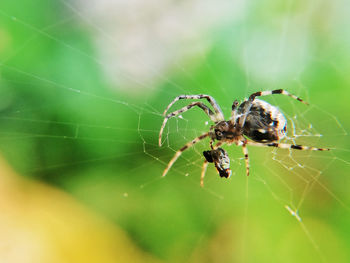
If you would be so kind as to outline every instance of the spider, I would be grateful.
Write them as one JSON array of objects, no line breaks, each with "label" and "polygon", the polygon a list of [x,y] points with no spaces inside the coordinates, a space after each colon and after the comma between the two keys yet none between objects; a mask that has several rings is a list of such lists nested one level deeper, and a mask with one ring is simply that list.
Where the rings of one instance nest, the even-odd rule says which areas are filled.
[{"label": "spider", "polygon": [[[181,95],[177,97],[168,105],[163,114],[165,117],[159,133],[159,146],[162,146],[162,134],[168,119],[176,116],[196,106],[202,109],[214,123],[207,132],[190,141],[177,151],[173,157],[169,162],[162,175],[164,177],[175,162],[184,151],[205,138],[209,137],[211,150],[202,152],[205,158],[202,168],[201,179],[201,186],[202,186],[206,170],[209,162],[214,162],[220,176],[228,178],[231,174],[229,158],[227,152],[218,147],[224,144],[242,146],[245,161],[246,171],[246,175],[249,176],[249,159],[247,145],[269,147],[274,147],[286,149],[321,151],[326,151],[331,150],[326,148],[319,148],[294,144],[279,143],[286,135],[287,123],[286,119],[277,107],[270,104],[262,100],[256,99],[256,97],[278,94],[286,95],[307,105],[308,103],[283,89],[276,89],[278,90],[261,91],[253,93],[241,105],[236,99],[232,105],[231,116],[229,120],[225,120],[223,113],[219,106],[213,97],[208,95]],[[176,102],[182,99],[206,99],[211,105],[213,109],[211,109],[202,102],[194,102],[174,112],[167,114],[170,107]],[[216,139],[218,141],[214,147],[213,144]]]}]

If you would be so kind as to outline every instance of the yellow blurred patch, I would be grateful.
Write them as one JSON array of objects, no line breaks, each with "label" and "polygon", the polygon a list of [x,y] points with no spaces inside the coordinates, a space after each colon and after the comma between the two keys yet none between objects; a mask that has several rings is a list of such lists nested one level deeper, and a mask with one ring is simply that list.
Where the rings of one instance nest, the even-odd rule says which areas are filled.
[{"label": "yellow blurred patch", "polygon": [[155,262],[155,260],[135,246],[123,231],[112,224],[90,212],[66,193],[45,184],[28,180],[15,174],[0,157],[0,262],[5,263],[10,262],[17,263],[30,262],[37,263],[96,262],[102,263],[114,262]]}]

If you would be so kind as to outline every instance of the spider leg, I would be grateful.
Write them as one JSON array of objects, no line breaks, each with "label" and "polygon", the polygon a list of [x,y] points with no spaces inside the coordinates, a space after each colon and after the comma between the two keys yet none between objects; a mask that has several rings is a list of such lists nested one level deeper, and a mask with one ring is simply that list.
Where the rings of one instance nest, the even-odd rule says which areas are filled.
[{"label": "spider leg", "polygon": [[159,137],[159,146],[161,146],[161,140],[163,131],[168,120],[168,119],[176,116],[196,106],[197,106],[203,110],[210,118],[213,122],[216,122],[216,116],[212,111],[211,109],[201,102],[194,102],[180,109],[169,114],[165,117],[162,125],[160,130]]},{"label": "spider leg", "polygon": [[216,114],[216,117],[217,121],[222,121],[224,120],[224,116],[222,111],[221,109],[213,97],[208,95],[202,94],[198,95],[181,95],[177,97],[168,105],[163,114],[165,116],[170,107],[176,102],[181,99],[206,99],[212,106],[213,107]]},{"label": "spider leg", "polygon": [[232,124],[234,124],[236,120],[237,112],[237,107],[239,104],[240,103],[236,100],[235,100],[232,105],[231,116],[230,120]]},{"label": "spider leg", "polygon": [[256,92],[250,95],[249,100],[249,101],[253,101],[255,98],[256,97],[261,96],[265,96],[275,94],[280,94],[288,96],[303,103],[307,105],[309,105],[309,104],[298,97],[292,94],[285,90],[281,89],[279,89],[275,90],[263,91]]},{"label": "spider leg", "polygon": [[301,150],[320,151],[328,151],[331,149],[327,148],[320,148],[308,146],[299,145],[295,144],[277,143],[261,143],[249,141],[247,141],[246,144],[249,145],[263,147],[273,147],[285,149],[294,149]]},{"label": "spider leg", "polygon": [[[203,163],[201,174],[200,185],[202,187],[204,187],[204,179],[206,172],[209,162],[205,159]],[[213,150],[217,148],[221,145],[224,143],[222,142],[218,142],[214,147],[213,144],[213,140],[210,140],[210,148]]]},{"label": "spider leg", "polygon": [[246,171],[246,175],[249,176],[249,172],[250,166],[249,159],[248,150],[246,146],[247,144],[247,142],[244,142],[242,145],[243,152],[245,160]]},{"label": "spider leg", "polygon": [[206,172],[208,164],[208,162],[206,159],[203,163],[201,174],[200,185],[202,187],[204,187],[204,179]]},{"label": "spider leg", "polygon": [[176,152],[172,159],[169,162],[167,166],[163,172],[162,176],[165,176],[168,172],[172,166],[182,153],[183,152],[187,149],[191,147],[198,142],[205,138],[209,136],[209,132],[208,132],[199,136],[186,144]]}]

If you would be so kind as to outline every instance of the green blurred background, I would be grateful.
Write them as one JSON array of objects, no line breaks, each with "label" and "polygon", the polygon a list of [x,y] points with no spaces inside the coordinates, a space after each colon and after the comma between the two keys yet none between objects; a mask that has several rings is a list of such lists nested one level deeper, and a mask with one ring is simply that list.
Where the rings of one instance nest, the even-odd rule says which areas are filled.
[{"label": "green blurred background", "polygon": [[[349,138],[346,132],[349,128],[350,64],[350,5],[345,1],[254,0],[250,1],[128,1],[124,0],[104,1],[29,0],[17,1],[2,0],[0,5],[0,149],[3,160],[1,165],[0,222],[0,262],[285,262],[350,262]],[[252,175],[247,179],[240,147],[226,147],[231,157],[233,174],[229,181],[219,178],[214,168],[209,165],[203,189],[198,185],[203,158],[201,152],[208,149],[208,141],[204,141],[184,154],[165,178],[159,177],[177,148],[210,128],[206,116],[198,110],[187,112],[180,118],[168,122],[163,138],[164,144],[160,149],[157,144],[163,111],[173,98],[181,94],[209,94],[215,97],[228,118],[233,99],[242,100],[254,91],[284,88],[310,102],[309,108],[289,98],[275,96],[265,99],[281,108],[289,120],[289,142],[331,148],[331,152],[300,153],[278,150],[249,148]],[[189,102],[180,102],[172,107],[178,109]]]}]

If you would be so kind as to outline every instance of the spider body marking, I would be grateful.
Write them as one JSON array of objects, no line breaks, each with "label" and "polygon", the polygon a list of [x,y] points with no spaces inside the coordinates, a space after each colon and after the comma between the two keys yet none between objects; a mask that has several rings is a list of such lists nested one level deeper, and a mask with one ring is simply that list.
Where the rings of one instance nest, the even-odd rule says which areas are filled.
[{"label": "spider body marking", "polygon": [[[187,143],[175,153],[174,157],[169,162],[162,175],[165,176],[169,170],[182,153],[184,151],[209,136],[211,150],[203,152],[205,159],[202,169],[201,180],[201,186],[203,186],[203,181],[207,167],[208,162],[213,162],[219,173],[220,177],[228,178],[231,174],[229,158],[227,152],[219,147],[223,144],[242,146],[246,168],[246,175],[249,176],[249,159],[247,145],[267,147],[274,147],[286,149],[325,151],[330,149],[290,144],[279,143],[280,140],[285,137],[287,129],[287,122],[284,116],[278,108],[262,100],[256,99],[256,97],[277,94],[286,95],[307,105],[309,104],[296,96],[282,89],[277,90],[254,92],[249,98],[240,104],[235,100],[232,105],[231,116],[229,120],[224,120],[224,115],[214,98],[208,95],[181,95],[175,98],[168,106],[164,112],[165,117],[160,130],[159,139],[159,146],[161,146],[161,140],[163,131],[168,119],[176,116],[196,106],[203,110],[215,124],[211,126],[210,130]],[[214,110],[214,112],[202,102],[195,102],[169,114],[166,113],[172,105],[180,99],[205,99],[210,103]],[[217,145],[213,146],[214,141],[218,141]]]},{"label": "spider body marking", "polygon": [[[247,115],[243,128],[243,134],[249,138],[257,142],[263,142],[261,143],[276,141],[281,139],[285,137],[286,133],[286,128],[287,122],[284,116],[278,108],[262,100],[255,99],[253,102],[249,112]],[[247,102],[243,102],[238,109],[238,114],[244,114],[243,110]]]},{"label": "spider body marking", "polygon": [[[244,114],[244,109],[248,101],[243,102],[239,107],[236,114],[235,113],[236,118],[231,120],[218,122],[216,125],[212,126],[209,135],[213,140],[224,141],[229,144],[242,142],[245,141],[245,136],[256,142],[265,143],[277,141],[285,137],[286,133],[286,126],[287,122],[283,114],[279,110],[278,108],[264,101],[257,99],[253,101],[249,112]],[[246,114],[246,118],[243,126],[238,125],[241,117],[242,118]]]}]

